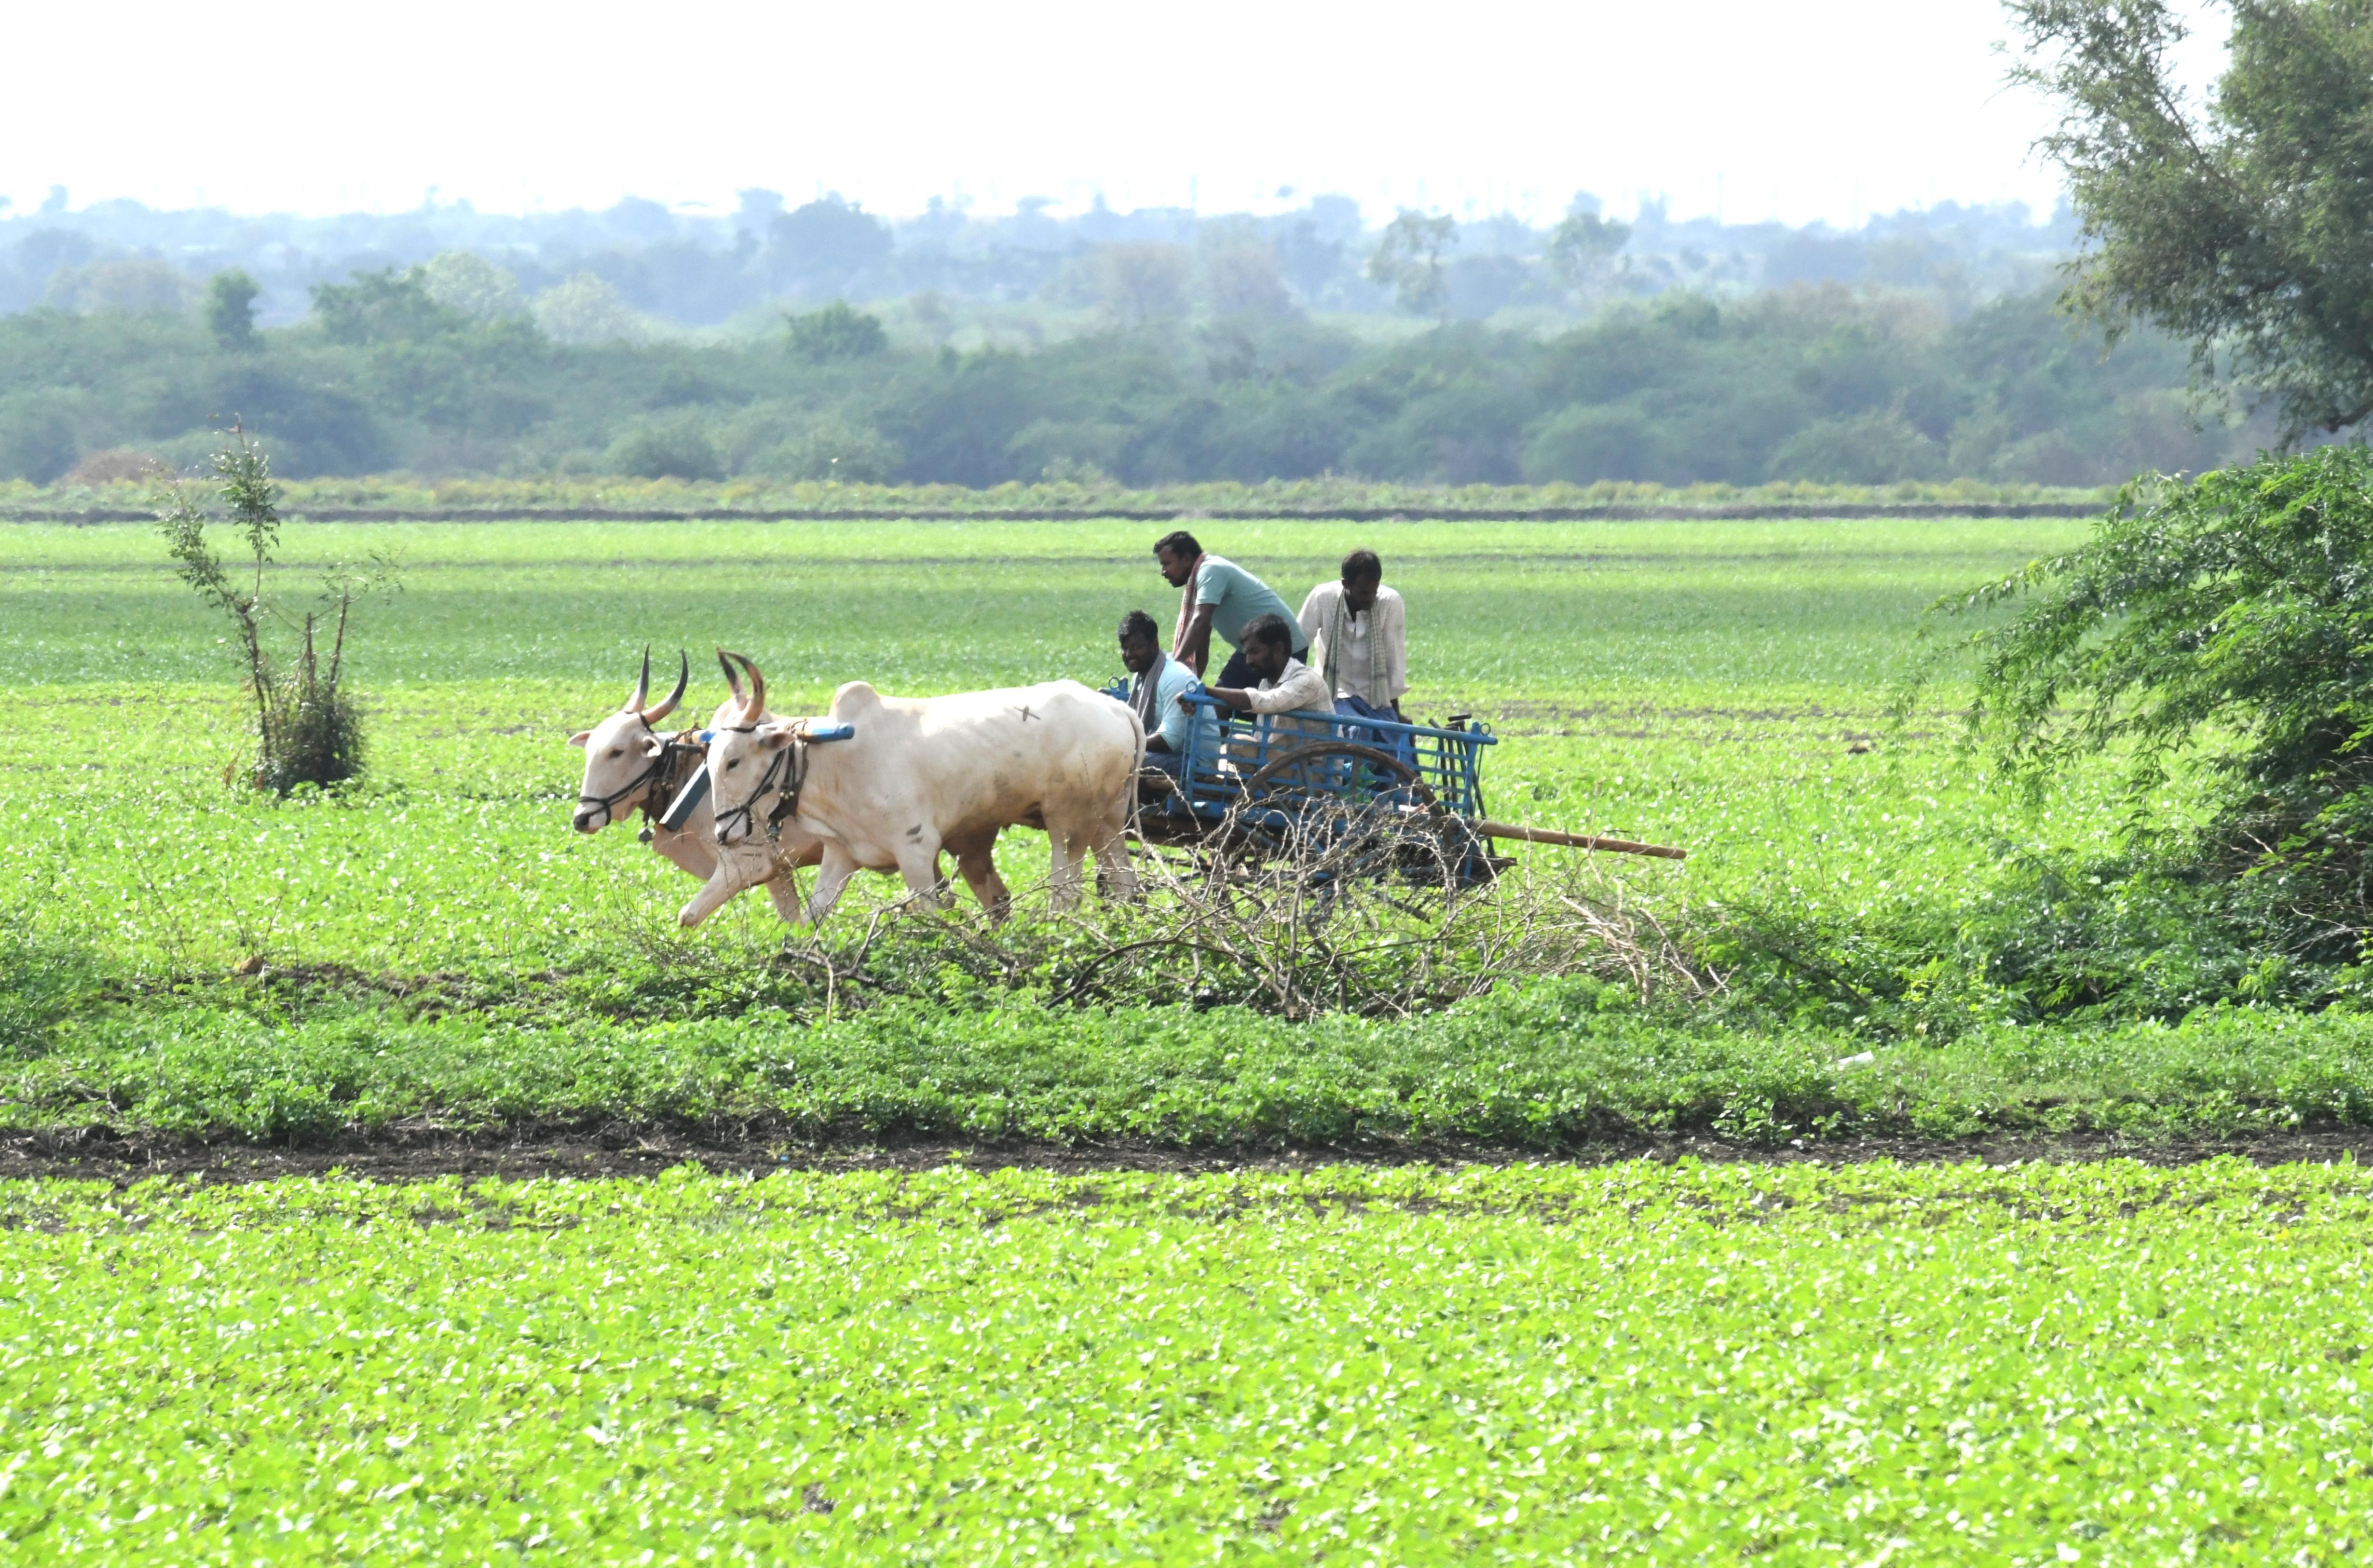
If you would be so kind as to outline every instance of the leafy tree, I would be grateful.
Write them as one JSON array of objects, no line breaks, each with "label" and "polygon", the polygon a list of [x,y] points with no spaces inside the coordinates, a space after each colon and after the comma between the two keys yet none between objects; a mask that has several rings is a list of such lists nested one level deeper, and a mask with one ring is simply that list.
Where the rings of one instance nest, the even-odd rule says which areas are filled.
[{"label": "leafy tree", "polygon": [[74,466],[81,451],[73,423],[57,405],[58,400],[35,390],[0,395],[0,478],[26,478],[42,484],[60,477]]},{"label": "leafy tree", "polygon": [[2116,331],[2136,319],[2152,321],[2192,345],[2197,371],[2214,377],[2219,366],[2276,399],[2287,437],[2358,425],[2373,410],[2373,8],[2361,0],[2233,0],[2230,64],[2212,94],[2195,102],[2178,85],[2171,57],[2187,30],[2168,0],[2013,0],[2009,9],[2028,48],[2012,75],[2059,100],[2061,123],[2040,145],[2066,172],[2088,246],[2075,264],[2067,300]]},{"label": "leafy tree", "polygon": [[1210,247],[1202,256],[1203,292],[1214,315],[1287,319],[1296,314],[1296,307],[1284,284],[1276,246],[1263,239],[1247,238]]},{"label": "leafy tree", "polygon": [[786,316],[790,351],[796,355],[815,364],[862,358],[884,353],[889,342],[880,319],[856,310],[845,301],[836,300],[817,311]]},{"label": "leafy tree", "polygon": [[860,205],[833,193],[773,218],[768,226],[769,260],[778,278],[843,278],[886,260],[894,246],[888,226],[862,210]]},{"label": "leafy tree", "polygon": [[1447,215],[1430,215],[1405,210],[1385,228],[1366,264],[1366,275],[1373,281],[1392,290],[1399,308],[1415,315],[1440,314],[1448,301],[1443,254],[1457,243],[1456,223]]},{"label": "leafy tree", "polygon": [[1570,214],[1552,231],[1544,253],[1554,273],[1569,286],[1579,286],[1597,273],[1628,242],[1631,226],[1587,211]]},{"label": "leafy tree", "polygon": [[1189,284],[1193,271],[1190,254],[1184,247],[1169,244],[1116,244],[1100,247],[1092,257],[1092,274],[1097,301],[1116,324],[1131,329],[1182,318],[1187,313]]},{"label": "leafy tree", "polygon": [[432,296],[419,268],[400,273],[392,267],[374,272],[356,273],[348,285],[318,284],[311,290],[314,316],[327,336],[340,343],[415,343],[465,327],[468,318]]},{"label": "leafy tree", "polygon": [[513,273],[468,251],[449,250],[439,254],[417,270],[424,290],[438,303],[471,319],[491,319],[517,316],[522,309],[517,280]]},{"label": "leafy tree", "polygon": [[[210,460],[233,527],[242,538],[251,565],[232,572],[215,552],[206,537],[207,519],[188,485],[174,478],[161,482],[158,521],[183,581],[231,622],[256,713],[257,754],[246,775],[253,786],[285,796],[300,785],[327,786],[355,777],[363,768],[364,736],[360,712],[341,682],[350,610],[361,598],[394,586],[391,560],[376,553],[365,573],[333,570],[317,602],[297,621],[267,593],[279,524],[278,489],[263,449],[236,426]],[[291,634],[286,654],[275,655],[271,629],[276,621]],[[317,646],[317,633],[331,638],[326,656]]]},{"label": "leafy tree", "polygon": [[713,480],[724,477],[724,463],[713,439],[696,419],[682,416],[637,424],[611,444],[605,458],[611,472],[638,477]]},{"label": "leafy tree", "polygon": [[[2031,793],[2086,757],[2121,755],[2146,850],[2140,866],[2233,885],[2257,901],[2256,916],[2275,946],[2351,960],[2373,926],[2373,451],[2349,445],[2214,471],[2192,481],[2129,485],[2086,545],[1938,605],[1952,614],[2016,610],[2008,620],[1977,630],[1924,663],[1899,701],[1902,712],[1945,655],[1962,649],[1977,656],[1975,694],[1965,714],[1969,735]],[[2155,823],[2138,810],[2186,753],[2200,757],[2210,791],[2203,826]]]},{"label": "leafy tree", "polygon": [[219,346],[230,352],[245,352],[255,346],[254,303],[261,287],[253,277],[242,270],[235,269],[216,273],[208,280],[203,308],[206,326]]},{"label": "leafy tree", "polygon": [[647,327],[610,283],[591,272],[580,272],[537,295],[530,307],[536,326],[554,342],[567,344],[642,342],[649,334]]}]

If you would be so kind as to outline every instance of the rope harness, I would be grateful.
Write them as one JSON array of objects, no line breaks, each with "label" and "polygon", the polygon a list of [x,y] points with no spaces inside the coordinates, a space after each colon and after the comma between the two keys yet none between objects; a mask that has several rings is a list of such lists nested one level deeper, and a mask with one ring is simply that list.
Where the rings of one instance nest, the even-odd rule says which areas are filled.
[{"label": "rope harness", "polygon": [[[649,759],[645,767],[620,788],[602,797],[580,794],[576,803],[579,813],[595,807],[602,809],[604,828],[617,821],[616,805],[639,791],[647,792],[637,808],[647,820],[638,837],[643,843],[651,842],[650,819],[655,815],[654,799],[663,805],[680,784],[679,764],[684,757],[705,755],[705,748],[672,738],[663,741],[660,750]],[[647,718],[641,721],[647,733],[653,733]]]},{"label": "rope harness", "polygon": [[[713,811],[719,842],[727,843],[754,831],[758,824],[754,817],[757,802],[771,791],[780,791],[781,797],[763,820],[766,833],[769,841],[778,840],[781,821],[796,815],[807,775],[809,741],[803,726],[794,729],[789,742],[774,755],[751,794],[736,807],[717,807]],[[756,725],[722,726],[727,733],[754,734]],[[740,822],[739,830],[729,830],[729,822]]]}]

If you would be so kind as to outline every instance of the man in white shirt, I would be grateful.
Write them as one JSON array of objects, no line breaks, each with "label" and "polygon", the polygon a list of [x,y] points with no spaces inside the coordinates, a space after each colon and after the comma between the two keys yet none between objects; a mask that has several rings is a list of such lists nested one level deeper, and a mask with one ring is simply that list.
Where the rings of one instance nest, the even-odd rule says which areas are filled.
[{"label": "man in white shirt", "polygon": [[1293,625],[1280,614],[1267,614],[1244,630],[1244,661],[1260,679],[1260,686],[1211,686],[1210,694],[1242,714],[1268,714],[1268,731],[1299,731],[1316,738],[1334,736],[1334,698],[1327,694],[1327,680],[1293,656]]},{"label": "man in white shirt", "polygon": [[1398,700],[1408,690],[1405,606],[1397,592],[1382,585],[1381,559],[1372,551],[1358,550],[1342,560],[1339,582],[1323,583],[1310,590],[1297,619],[1303,634],[1310,639],[1309,663],[1319,671],[1331,697],[1342,700],[1338,710],[1359,716],[1403,721]]}]

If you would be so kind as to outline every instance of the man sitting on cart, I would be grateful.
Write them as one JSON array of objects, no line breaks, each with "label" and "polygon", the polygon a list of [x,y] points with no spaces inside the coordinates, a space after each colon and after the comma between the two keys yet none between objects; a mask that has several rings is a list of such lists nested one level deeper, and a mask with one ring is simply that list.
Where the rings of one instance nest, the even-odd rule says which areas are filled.
[{"label": "man sitting on cart", "polygon": [[1132,610],[1120,621],[1118,635],[1121,661],[1134,678],[1128,701],[1142,721],[1147,738],[1146,765],[1180,780],[1189,749],[1190,733],[1200,738],[1195,749],[1208,768],[1217,761],[1217,725],[1208,708],[1191,708],[1180,699],[1201,688],[1193,672],[1161,649],[1156,622],[1143,610]]},{"label": "man sitting on cart", "polygon": [[1323,678],[1293,655],[1293,624],[1281,615],[1266,614],[1245,626],[1241,657],[1258,685],[1249,687],[1212,686],[1208,693],[1236,712],[1263,715],[1256,739],[1230,746],[1231,760],[1246,772],[1307,740],[1331,738],[1336,731],[1334,702]]}]

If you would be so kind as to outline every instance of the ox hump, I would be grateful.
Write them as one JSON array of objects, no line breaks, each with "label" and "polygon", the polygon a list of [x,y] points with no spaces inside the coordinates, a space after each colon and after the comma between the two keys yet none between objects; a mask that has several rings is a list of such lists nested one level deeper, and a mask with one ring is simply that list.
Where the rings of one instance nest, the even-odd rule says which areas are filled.
[{"label": "ox hump", "polygon": [[836,691],[830,707],[831,715],[836,718],[848,714],[880,707],[883,700],[875,688],[863,679],[846,682]]}]

